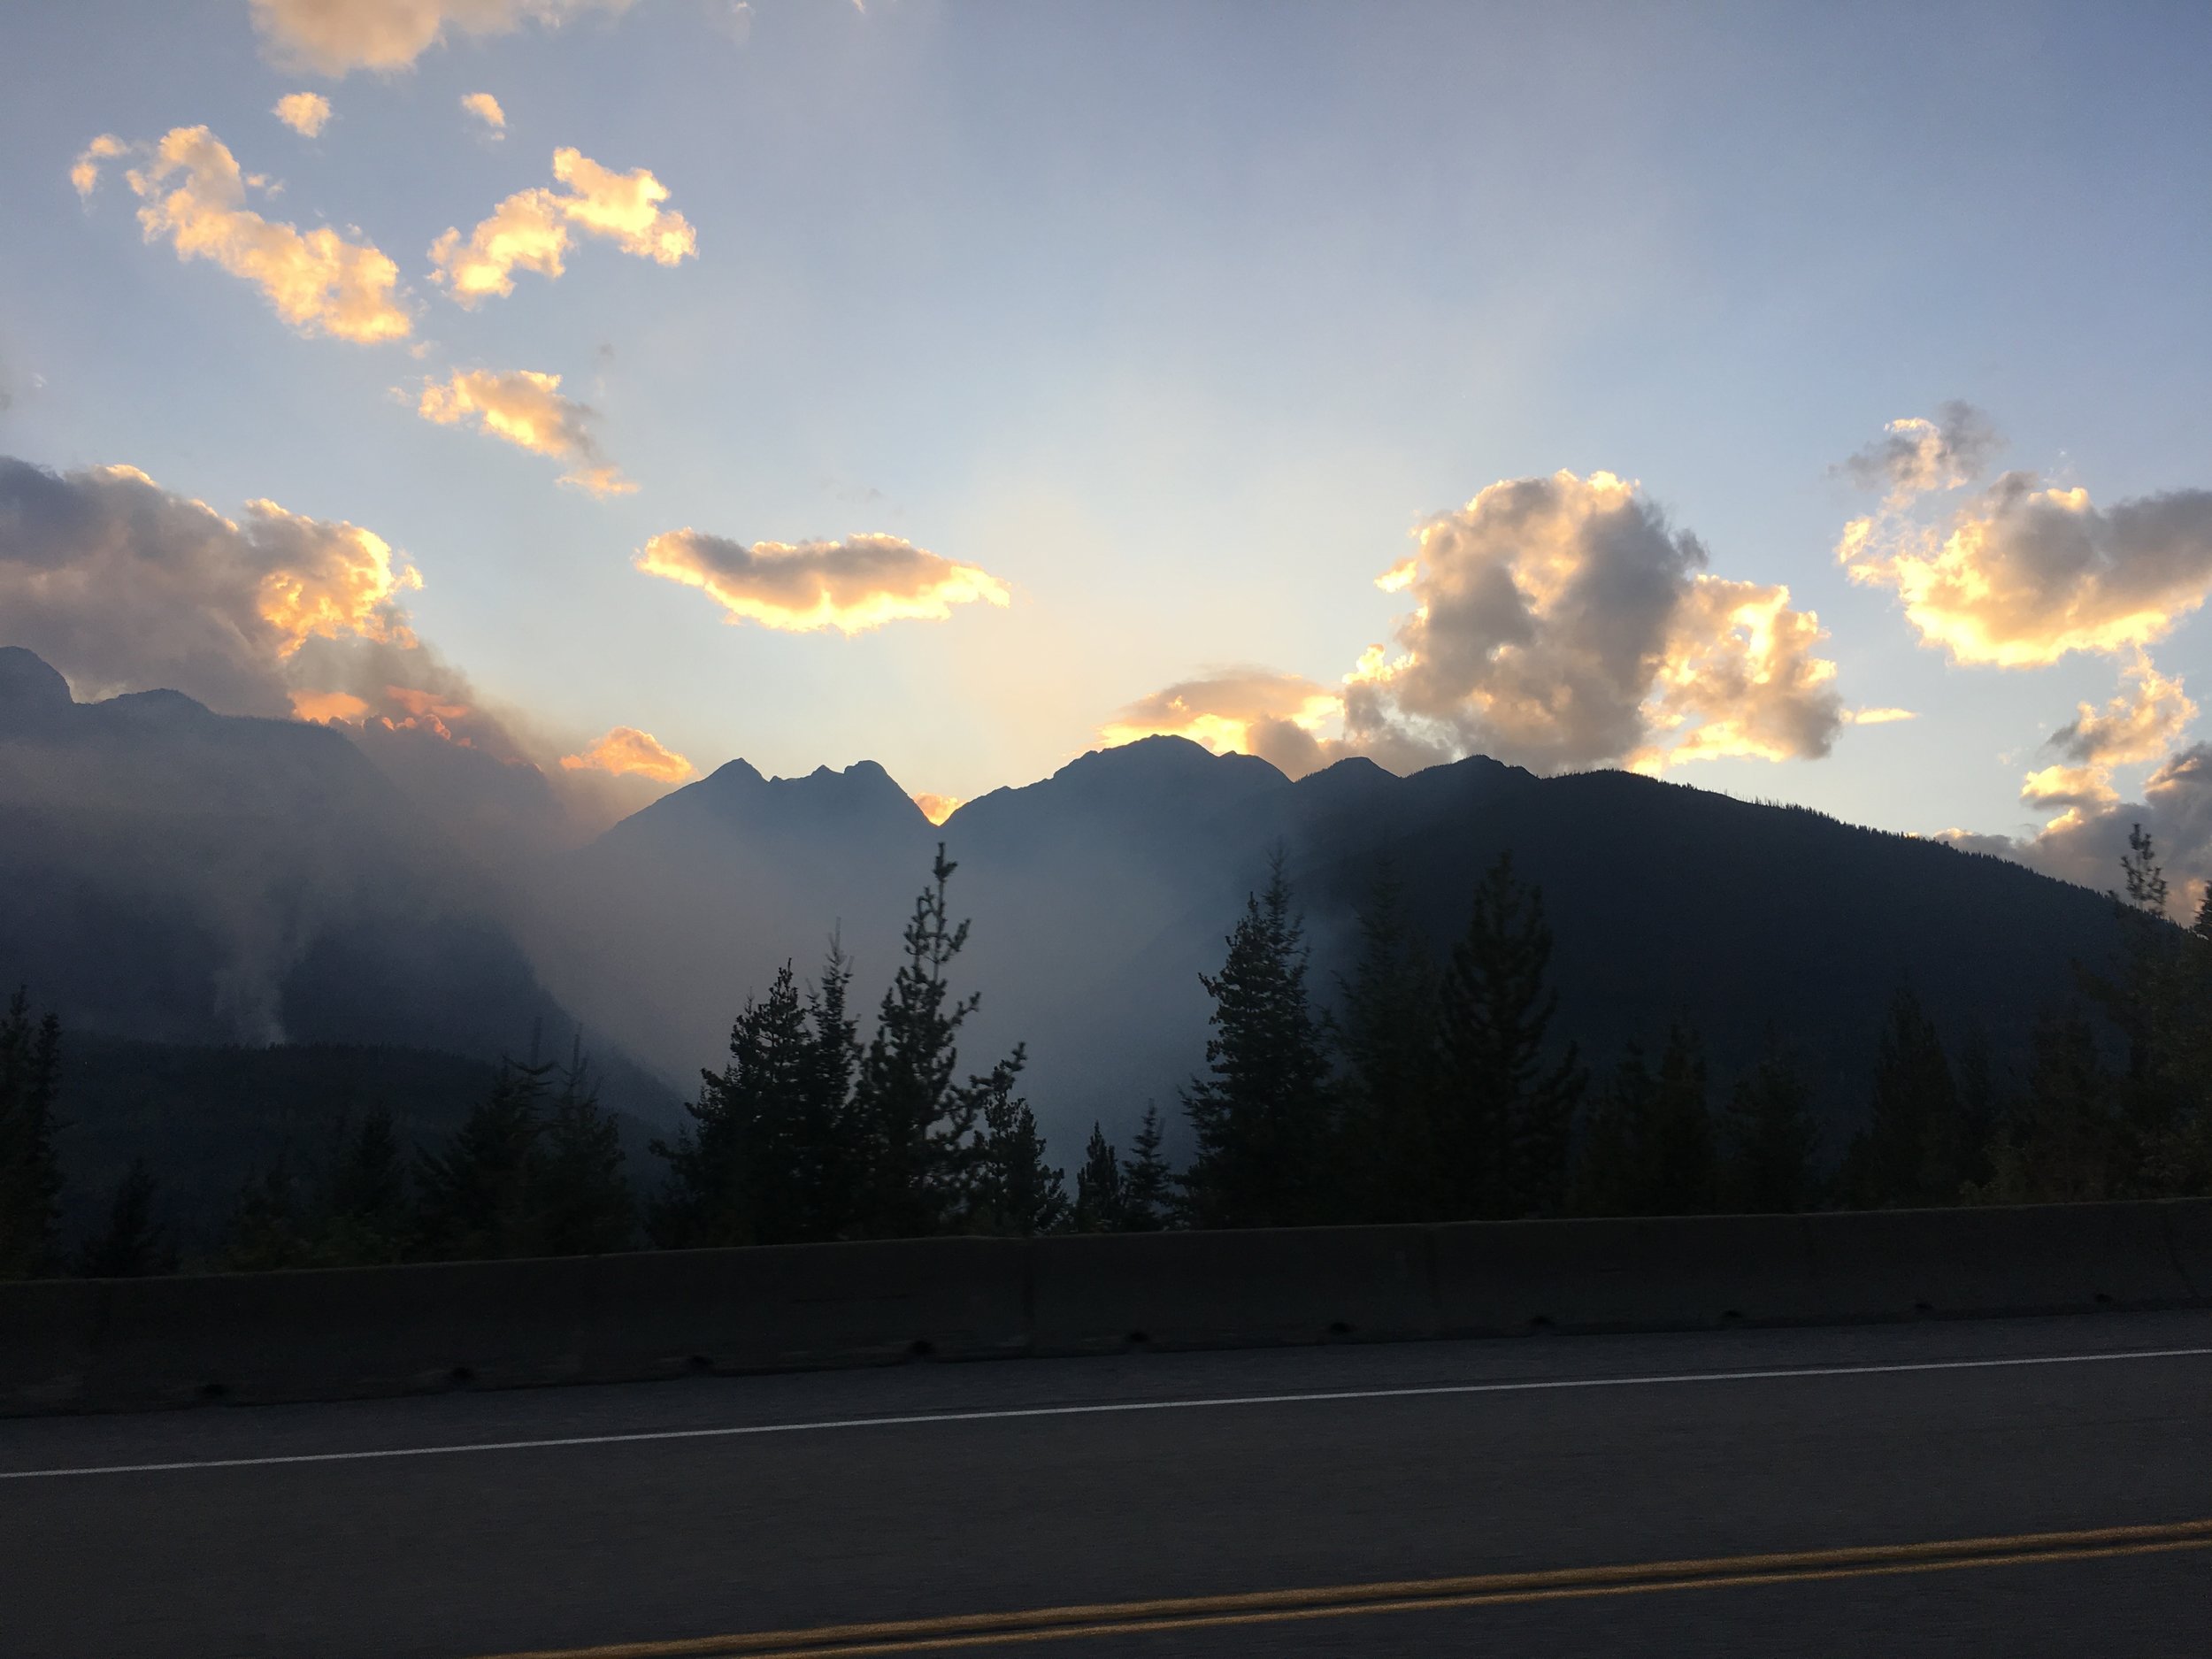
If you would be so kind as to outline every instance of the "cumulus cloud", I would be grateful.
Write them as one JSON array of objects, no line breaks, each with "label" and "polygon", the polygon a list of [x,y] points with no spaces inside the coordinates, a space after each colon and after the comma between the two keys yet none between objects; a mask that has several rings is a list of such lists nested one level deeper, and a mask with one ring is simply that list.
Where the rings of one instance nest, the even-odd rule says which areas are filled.
[{"label": "cumulus cloud", "polygon": [[489,92],[477,92],[464,95],[459,101],[463,110],[481,122],[495,138],[503,137],[506,122],[504,112],[497,99]]},{"label": "cumulus cloud", "polygon": [[280,317],[303,332],[365,342],[403,338],[411,332],[411,319],[397,296],[398,268],[371,242],[349,241],[326,226],[303,232],[291,224],[270,220],[246,205],[250,188],[265,188],[260,179],[244,174],[232,152],[204,127],[175,128],[153,146],[127,146],[110,134],[95,139],[73,166],[71,179],[83,196],[97,186],[100,161],[128,154],[141,160],[125,177],[142,204],[138,217],[147,241],[169,240],[181,260],[210,259],[231,274],[255,284]]},{"label": "cumulus cloud", "polygon": [[911,797],[919,810],[932,825],[941,826],[964,803],[964,798],[924,791]]},{"label": "cumulus cloud", "polygon": [[1329,759],[1321,734],[1342,715],[1342,693],[1297,675],[1258,668],[1236,668],[1176,683],[1125,707],[1097,732],[1102,743],[1118,746],[1150,735],[1178,735],[1198,742],[1216,752],[1257,754],[1294,778],[1317,769]]},{"label": "cumulus cloud", "polygon": [[1874,707],[1845,710],[1843,717],[1846,723],[1863,726],[1895,723],[1916,719],[1918,716],[1916,710],[1895,707]]},{"label": "cumulus cloud", "polygon": [[748,545],[687,527],[651,537],[634,560],[638,570],[700,589],[726,610],[730,622],[749,620],[780,631],[803,632],[834,627],[849,635],[901,619],[946,620],[954,605],[980,601],[1004,608],[1011,600],[1003,584],[978,567],[953,562],[895,536],[861,534],[840,541],[816,541],[794,545],[766,541]]},{"label": "cumulus cloud", "polygon": [[253,16],[268,56],[279,65],[340,77],[356,69],[397,70],[408,67],[452,31],[479,37],[512,32],[527,20],[552,26],[591,11],[619,15],[634,0],[253,0]]},{"label": "cumulus cloud", "polygon": [[2173,886],[2175,901],[2185,913],[2212,878],[2212,743],[2198,742],[2180,748],[2165,757],[2146,782],[2139,800],[2123,800],[2098,768],[2051,767],[2032,775],[2022,798],[2033,806],[2063,809],[2039,833],[2018,839],[1950,831],[1938,838],[1965,849],[2010,857],[2047,874],[2102,890],[2115,887],[2131,830],[2139,825],[2152,834],[2161,861]]},{"label": "cumulus cloud", "polygon": [[1401,768],[1477,751],[1540,770],[1624,763],[1655,771],[1671,762],[1740,756],[1774,759],[1825,755],[1844,719],[1832,664],[1816,654],[1826,636],[1813,613],[1792,609],[1786,587],[1737,581],[1705,573],[1706,551],[1692,534],[1675,532],[1634,485],[1601,472],[1585,478],[1566,472],[1498,483],[1422,528],[1411,565],[1393,567],[1387,585],[1410,594],[1416,607],[1395,628],[1395,652],[1372,647],[1347,680],[1346,742]]},{"label": "cumulus cloud", "polygon": [[240,521],[165,490],[137,469],[115,465],[58,474],[0,457],[0,608],[10,641],[37,651],[91,695],[159,687],[180,689],[225,711],[271,715],[290,712],[294,690],[317,687],[302,669],[316,641],[370,642],[397,652],[416,648],[399,596],[420,580],[379,535],[351,523],[309,518],[265,499],[249,503]]},{"label": "cumulus cloud", "polygon": [[416,406],[420,416],[442,426],[465,423],[526,449],[561,460],[570,467],[558,480],[601,497],[633,492],[637,487],[602,456],[589,424],[595,414],[589,406],[559,395],[560,375],[534,372],[456,371],[446,381],[425,383]]},{"label": "cumulus cloud", "polygon": [[2179,678],[2160,674],[2147,658],[2139,657],[2124,676],[2122,691],[2101,709],[2088,703],[2078,704],[2076,718],[2050,735],[2046,746],[2078,764],[2108,766],[2156,759],[2172,748],[2199,713]]},{"label": "cumulus cloud", "polygon": [[1848,457],[1839,469],[1865,488],[1880,489],[1893,504],[1901,506],[1924,494],[1963,486],[1979,477],[2002,442],[1985,414],[1970,403],[1955,400],[1939,405],[1937,419],[1912,417],[1890,421],[1882,437]]},{"label": "cumulus cloud", "polygon": [[562,757],[559,765],[567,772],[595,770],[618,776],[634,775],[673,786],[695,776],[695,769],[687,758],[664,746],[649,733],[631,726],[615,726],[580,753]]},{"label": "cumulus cloud", "polygon": [[552,170],[560,190],[534,187],[505,198],[464,238],[458,228],[449,228],[430,248],[434,278],[464,306],[513,292],[515,270],[528,270],[551,280],[562,276],[572,234],[607,240],[626,253],[672,266],[696,254],[695,231],[681,214],[663,207],[671,192],[647,169],[615,173],[568,147],[555,151]]},{"label": "cumulus cloud", "polygon": [[315,93],[303,91],[287,95],[278,101],[272,111],[280,121],[303,136],[311,139],[317,136],[331,118],[332,107],[327,98]]},{"label": "cumulus cloud", "polygon": [[2133,651],[2161,638],[2212,593],[2212,491],[2179,490],[2098,507],[2081,488],[2047,487],[2033,472],[2011,472],[1932,523],[1908,509],[1924,494],[1960,488],[1967,480],[1941,427],[1922,420],[1892,425],[1925,428],[1927,457],[1897,461],[1886,475],[1893,488],[1882,511],[1852,519],[1839,541],[1837,556],[1853,581],[1893,589],[1924,644],[1944,650],[1955,663],[2012,668],[2046,666],[2073,652],[2114,654]]}]

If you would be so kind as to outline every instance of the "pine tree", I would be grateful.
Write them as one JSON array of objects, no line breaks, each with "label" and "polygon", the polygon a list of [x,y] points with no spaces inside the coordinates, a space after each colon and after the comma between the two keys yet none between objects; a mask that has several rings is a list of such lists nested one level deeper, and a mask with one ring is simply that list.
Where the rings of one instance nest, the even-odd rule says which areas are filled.
[{"label": "pine tree", "polygon": [[1215,1002],[1207,1051],[1208,1071],[1183,1091],[1184,1106],[1197,1137],[1196,1156],[1183,1179],[1187,1212],[1193,1225],[1210,1227],[1290,1225],[1320,1219],[1333,1195],[1327,1162],[1331,1102],[1327,1057],[1304,989],[1309,958],[1280,853],[1275,856],[1266,889],[1250,898],[1231,937],[1222,973],[1201,979]]},{"label": "pine tree", "polygon": [[32,1277],[52,1269],[62,1180],[54,1145],[60,1073],[60,1026],[53,1013],[34,1024],[27,989],[18,988],[0,1021],[0,1279]]},{"label": "pine tree", "polygon": [[1901,987],[1894,996],[1879,1049],[1869,1123],[1850,1146],[1841,1173],[1841,1186],[1847,1200],[1861,1209],[1949,1204],[1960,1200],[1962,1183],[1945,1156],[1958,1142],[1961,1115],[1955,1079],[1939,1035],[1910,987]]},{"label": "pine tree", "polygon": [[532,1185],[534,1154],[545,1125],[545,1099],[552,1065],[524,1063],[504,1060],[489,1097],[474,1108],[442,1152],[418,1156],[419,1252],[433,1260],[509,1257],[530,1254],[535,1245]]},{"label": "pine tree", "polygon": [[852,1092],[854,1023],[845,1011],[850,965],[833,940],[820,980],[803,1002],[789,963],[780,969],[764,997],[748,1000],[731,1029],[728,1059],[721,1073],[702,1071],[700,1098],[686,1109],[694,1121],[672,1147],[656,1141],[650,1149],[671,1162],[672,1182],[653,1211],[650,1230],[656,1241],[670,1248],[824,1240],[844,1236],[853,1225]]},{"label": "pine tree", "polygon": [[1769,1053],[1749,1074],[1738,1079],[1724,1117],[1720,1194],[1723,1206],[1734,1212],[1756,1214],[1796,1213],[1812,1208],[1819,1191],[1815,1164],[1819,1133],[1810,1111],[1809,1086],[1789,1061],[1770,1044]]},{"label": "pine tree", "polygon": [[1701,1041],[1686,1024],[1678,1021],[1671,1029],[1656,1077],[1651,1139],[1647,1152],[1650,1189],[1645,1213],[1663,1215],[1708,1214],[1715,1206],[1717,1171],[1714,1132],[1707,1098],[1707,1070]]},{"label": "pine tree", "polygon": [[1177,1218],[1177,1179],[1162,1152],[1164,1120],[1156,1102],[1148,1102],[1138,1133],[1133,1139],[1131,1155],[1123,1169],[1121,1187],[1121,1229],[1133,1233],[1163,1230]]},{"label": "pine tree", "polygon": [[1547,1036],[1557,1000],[1546,983],[1553,942],[1540,889],[1518,882],[1509,853],[1502,856],[1479,887],[1468,932],[1454,953],[1440,994],[1443,1064],[1438,1142],[1444,1215],[1449,1218],[1556,1215],[1566,1202],[1572,1125],[1586,1080],[1573,1043],[1547,1065]]},{"label": "pine tree", "polygon": [[904,934],[906,956],[881,1003],[876,1031],[859,1063],[853,1104],[862,1156],[856,1228],[870,1237],[919,1237],[944,1232],[964,1213],[976,1156],[975,1130],[998,1071],[956,1085],[958,1033],[979,999],[954,997],[945,973],[967,941],[969,924],[950,921],[946,887],[956,868],[939,844],[929,886],[920,895]]},{"label": "pine tree", "polygon": [[1014,1090],[1025,1056],[1018,1046],[1013,1055],[995,1066],[989,1075],[972,1079],[971,1088],[978,1102],[980,1133],[969,1183],[969,1223],[973,1231],[1002,1236],[1027,1236],[1057,1230],[1070,1216],[1063,1171],[1045,1164],[1045,1145],[1030,1107]]},{"label": "pine tree", "polygon": [[1357,914],[1360,952],[1343,992],[1336,1033],[1347,1075],[1338,1178],[1348,1191],[1344,1219],[1385,1223],[1429,1220],[1437,1215],[1435,1140],[1438,1073],[1436,972],[1420,936],[1407,917],[1402,886],[1386,864]]},{"label": "pine tree", "polygon": [[1080,1233],[1101,1233],[1123,1231],[1124,1215],[1122,1164],[1113,1146],[1104,1137],[1102,1127],[1095,1120],[1084,1160],[1078,1172],[1076,1197],[1071,1217],[1074,1230]]},{"label": "pine tree", "polygon": [[373,1265],[404,1260],[416,1225],[410,1204],[405,1157],[389,1110],[380,1107],[365,1115],[358,1126],[349,1130],[341,1124],[336,1151],[330,1166],[320,1254],[330,1265]]},{"label": "pine tree", "polygon": [[1656,1083],[1641,1048],[1632,1042],[1602,1087],[1595,1092],[1575,1160],[1573,1210],[1585,1216],[1619,1217],[1648,1213],[1648,1168],[1644,1158],[1654,1134]]},{"label": "pine tree", "polygon": [[79,1257],[79,1270],[84,1276],[100,1278],[146,1277],[174,1271],[177,1257],[166,1229],[155,1219],[157,1183],[144,1157],[134,1158],[115,1187],[105,1229],[87,1242]]},{"label": "pine tree", "polygon": [[623,1170],[624,1157],[615,1121],[598,1106],[597,1089],[578,1038],[530,1155],[527,1199],[533,1253],[555,1256],[600,1254],[626,1249],[634,1242],[636,1202]]},{"label": "pine tree", "polygon": [[227,1271],[263,1271],[320,1265],[319,1252],[312,1225],[288,1159],[280,1154],[265,1167],[250,1171],[234,1198],[214,1254],[215,1265]]},{"label": "pine tree", "polygon": [[1993,1179],[1970,1194],[1976,1199],[2003,1203],[2039,1203],[2095,1201],[2115,1196],[2121,1187],[2126,1151],[2126,1124],[2110,1104],[2115,1084],[2100,1058],[2094,1030],[2078,1009],[2045,1010],[2032,1032],[2028,1085],[2011,1135],[1999,1143]]}]

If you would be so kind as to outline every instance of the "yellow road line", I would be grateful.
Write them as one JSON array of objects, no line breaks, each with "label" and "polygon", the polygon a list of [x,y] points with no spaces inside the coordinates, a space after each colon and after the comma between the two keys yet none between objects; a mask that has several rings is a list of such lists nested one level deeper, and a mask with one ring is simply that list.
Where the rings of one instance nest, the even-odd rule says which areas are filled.
[{"label": "yellow road line", "polygon": [[1356,1616],[1632,1595],[1664,1591],[1905,1575],[2052,1561],[2071,1562],[2212,1548],[2212,1518],[2182,1523],[1582,1568],[1350,1585],[1225,1595],[1068,1606],[1004,1613],[860,1624],[503,1655],[487,1659],[679,1659],[684,1655],[749,1655],[755,1659],[849,1659],[1148,1632],[1239,1626]]}]

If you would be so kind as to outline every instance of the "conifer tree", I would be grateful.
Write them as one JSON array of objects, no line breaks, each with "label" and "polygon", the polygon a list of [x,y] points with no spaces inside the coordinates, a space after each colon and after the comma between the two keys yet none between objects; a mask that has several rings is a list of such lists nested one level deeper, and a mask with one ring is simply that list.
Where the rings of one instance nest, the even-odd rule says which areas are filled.
[{"label": "conifer tree", "polygon": [[18,988],[0,1019],[0,1279],[35,1277],[54,1267],[54,1233],[63,1183],[54,1145],[60,1073],[60,1026],[53,1013],[34,1023],[27,989]]},{"label": "conifer tree", "polygon": [[972,1079],[971,1088],[979,1103],[979,1135],[969,1182],[969,1222],[973,1231],[1004,1236],[1028,1236],[1056,1230],[1067,1220],[1070,1206],[1064,1191],[1064,1172],[1045,1164],[1045,1144],[1029,1105],[1014,1090],[1025,1056],[1018,1046],[1012,1056],[995,1067],[988,1076]]},{"label": "conifer tree", "polygon": [[2126,1145],[2125,1122],[2111,1105],[2115,1083],[2100,1058],[2094,1030],[2079,1009],[2045,1010],[2032,1032],[2027,1089],[2009,1136],[1999,1141],[1992,1179],[1969,1194],[1973,1198],[2001,1203],[2039,1203],[2093,1201],[2121,1195]]},{"label": "conifer tree", "polygon": [[250,1171],[233,1201],[214,1253],[215,1265],[227,1271],[266,1271],[320,1264],[311,1224],[288,1158],[280,1153],[267,1166]]},{"label": "conifer tree", "polygon": [[490,1095],[472,1111],[442,1152],[418,1156],[419,1252],[433,1260],[509,1257],[530,1254],[536,1244],[532,1187],[535,1149],[545,1127],[545,1100],[552,1065],[544,1063],[526,1064],[504,1060]]},{"label": "conifer tree", "polygon": [[1701,1041],[1686,1024],[1678,1020],[1671,1029],[1655,1079],[1651,1141],[1647,1152],[1650,1188],[1644,1214],[1682,1215],[1707,1213],[1714,1208],[1717,1170],[1712,1121],[1707,1098],[1707,1070]]},{"label": "conifer tree", "polygon": [[341,1125],[336,1151],[330,1166],[321,1253],[330,1265],[371,1265],[404,1260],[414,1230],[404,1155],[388,1109],[380,1107],[366,1113],[356,1128]]},{"label": "conifer tree", "polygon": [[975,1131],[999,1069],[964,1086],[956,1083],[958,1033],[979,999],[955,997],[945,975],[967,940],[968,923],[950,920],[946,886],[956,868],[939,844],[929,886],[919,895],[904,934],[905,957],[880,1005],[876,1031],[858,1064],[853,1108],[862,1156],[856,1230],[875,1237],[921,1237],[945,1231],[964,1213],[976,1156]]},{"label": "conifer tree", "polygon": [[1080,1233],[1107,1233],[1125,1230],[1122,1164],[1114,1148],[1104,1137],[1102,1127],[1096,1121],[1087,1147],[1085,1159],[1078,1172],[1076,1195],[1071,1218],[1074,1230]]},{"label": "conifer tree", "polygon": [[670,1187],[656,1206],[650,1229],[657,1242],[671,1247],[817,1241],[844,1236],[852,1226],[854,1023],[845,1010],[850,965],[833,940],[820,980],[803,1002],[789,963],[780,969],[764,997],[748,1000],[731,1029],[728,1060],[720,1072],[702,1071],[700,1098],[686,1108],[694,1121],[672,1146],[656,1141],[650,1149],[672,1163]]},{"label": "conifer tree", "polygon": [[1502,855],[1479,887],[1468,932],[1453,953],[1440,995],[1443,1071],[1440,1089],[1438,1159],[1445,1216],[1451,1218],[1556,1215],[1566,1202],[1572,1120],[1586,1083],[1574,1044],[1547,1063],[1547,1036],[1557,1002],[1547,981],[1553,941],[1540,890],[1516,879],[1509,853]]},{"label": "conifer tree", "polygon": [[1138,1133],[1133,1138],[1131,1154],[1123,1169],[1121,1186],[1121,1230],[1144,1233],[1164,1229],[1177,1218],[1177,1181],[1163,1153],[1164,1119],[1156,1102],[1148,1102]]},{"label": "conifer tree", "polygon": [[1770,1042],[1770,1052],[1749,1074],[1738,1079],[1724,1116],[1720,1201],[1730,1211],[1756,1214],[1796,1213],[1812,1208],[1819,1188],[1815,1163],[1819,1134],[1810,1111],[1809,1086],[1787,1059]]},{"label": "conifer tree", "polygon": [[1348,1196],[1344,1219],[1388,1223],[1432,1219],[1438,1214],[1435,1141],[1438,1074],[1436,973],[1420,935],[1407,916],[1402,887],[1391,867],[1384,866],[1358,911],[1359,953],[1349,979],[1342,982],[1341,1014],[1335,1025],[1346,1071],[1344,1112],[1336,1178]]},{"label": "conifer tree", "polygon": [[1222,972],[1201,979],[1215,1002],[1206,1056],[1209,1070],[1183,1091],[1184,1107],[1196,1133],[1196,1156],[1183,1179],[1187,1210],[1193,1225],[1210,1227],[1289,1225],[1322,1219],[1329,1198],[1326,1156],[1332,1124],[1328,1062],[1304,987],[1309,957],[1281,856],[1277,854],[1263,893],[1253,895],[1231,936]]},{"label": "conifer tree", "polygon": [[144,1277],[173,1271],[177,1258],[166,1230],[155,1217],[157,1183],[144,1157],[134,1157],[115,1188],[104,1229],[88,1241],[80,1255],[79,1271],[87,1277],[106,1278]]},{"label": "conifer tree", "polygon": [[1960,1109],[1955,1079],[1939,1036],[1909,986],[1896,992],[1878,1051],[1870,1118],[1847,1153],[1840,1180],[1845,1196],[1855,1205],[1864,1208],[1938,1205],[1959,1202],[1963,1182],[1946,1155],[1959,1143]]},{"label": "conifer tree", "polygon": [[1594,1093],[1576,1156],[1573,1207],[1578,1214],[1599,1217],[1621,1217],[1647,1213],[1648,1169],[1644,1158],[1654,1136],[1656,1082],[1640,1046],[1631,1042],[1611,1074]]},{"label": "conifer tree", "polygon": [[598,1254],[626,1249],[634,1243],[636,1221],[635,1200],[623,1170],[624,1156],[616,1123],[598,1104],[597,1087],[578,1037],[531,1152],[527,1177],[532,1252],[557,1256]]}]

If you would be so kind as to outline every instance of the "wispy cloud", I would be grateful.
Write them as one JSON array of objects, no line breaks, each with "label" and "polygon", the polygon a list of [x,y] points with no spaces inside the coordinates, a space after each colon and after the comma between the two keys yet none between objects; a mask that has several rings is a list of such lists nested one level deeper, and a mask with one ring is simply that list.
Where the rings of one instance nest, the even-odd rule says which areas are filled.
[{"label": "wispy cloud", "polygon": [[252,0],[254,19],[270,58],[281,66],[310,70],[337,78],[357,69],[392,71],[406,69],[453,31],[479,37],[512,32],[527,20],[552,26],[594,11],[618,16],[635,0]]},{"label": "wispy cloud", "polygon": [[559,765],[567,772],[594,770],[618,776],[639,776],[659,783],[680,784],[696,774],[689,760],[664,745],[651,734],[631,726],[615,726],[580,753],[562,757]]},{"label": "wispy cloud", "polygon": [[421,389],[416,405],[421,417],[441,425],[466,424],[527,450],[559,459],[569,466],[559,480],[601,497],[634,492],[637,487],[604,457],[589,426],[595,411],[588,405],[560,395],[561,376],[537,371],[456,371],[444,381],[427,381]]},{"label": "wispy cloud", "polygon": [[560,190],[535,187],[506,197],[465,237],[457,227],[442,234],[429,251],[435,280],[463,306],[513,292],[515,271],[523,269],[553,280],[562,276],[572,234],[607,240],[626,254],[672,266],[696,254],[695,231],[681,214],[663,207],[671,192],[646,168],[615,173],[568,147],[554,151],[553,172]]}]

